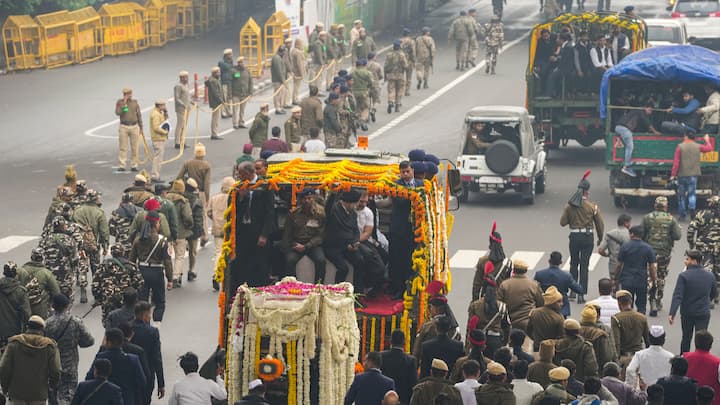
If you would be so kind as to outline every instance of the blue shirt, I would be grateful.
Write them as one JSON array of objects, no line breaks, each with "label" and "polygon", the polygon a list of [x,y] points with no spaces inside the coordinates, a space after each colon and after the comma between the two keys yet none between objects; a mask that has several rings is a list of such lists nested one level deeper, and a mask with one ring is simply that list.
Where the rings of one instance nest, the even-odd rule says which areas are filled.
[{"label": "blue shirt", "polygon": [[551,286],[555,286],[561,294],[563,298],[563,304],[561,312],[567,318],[570,314],[570,309],[568,295],[568,291],[571,290],[578,294],[584,294],[586,293],[581,285],[568,273],[556,266],[552,266],[550,267],[536,272],[534,278],[540,285],[541,289],[544,291]]},{"label": "blue shirt", "polygon": [[648,272],[647,274],[648,264],[656,263],[656,254],[650,245],[639,239],[632,239],[623,244],[618,255],[618,261],[622,263],[622,270],[619,279],[619,281],[623,288],[628,287],[638,288],[647,285]]}]

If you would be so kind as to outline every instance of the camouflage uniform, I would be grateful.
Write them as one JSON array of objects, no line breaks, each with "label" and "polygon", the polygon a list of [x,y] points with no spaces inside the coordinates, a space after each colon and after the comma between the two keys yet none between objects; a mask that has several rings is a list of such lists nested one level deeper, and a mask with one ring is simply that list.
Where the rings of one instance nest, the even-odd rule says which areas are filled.
[{"label": "camouflage uniform", "polygon": [[91,289],[96,305],[100,305],[102,310],[102,322],[104,326],[108,315],[108,314],[114,310],[122,307],[122,293],[127,287],[132,287],[139,291],[143,284],[143,278],[134,263],[129,262],[126,258],[128,252],[119,244],[114,244],[111,249],[112,257],[105,260],[101,264],[93,278]]},{"label": "camouflage uniform", "polygon": [[405,55],[408,63],[408,66],[405,72],[405,90],[404,95],[409,97],[410,93],[410,88],[412,84],[412,76],[413,70],[416,60],[416,40],[408,35],[401,38],[401,49]]},{"label": "camouflage uniform", "polygon": [[460,16],[453,21],[449,30],[448,41],[455,41],[456,57],[456,70],[464,70],[465,66],[465,60],[468,50],[468,43],[469,39],[472,34],[472,28],[469,23],[468,18],[463,11]]},{"label": "camouflage uniform", "polygon": [[53,221],[53,233],[40,241],[39,247],[43,249],[45,254],[44,261],[45,266],[52,272],[59,284],[60,292],[67,296],[72,304],[74,297],[74,287],[79,259],[77,242],[66,233],[66,221],[61,217],[56,217]]},{"label": "camouflage uniform", "polygon": [[339,122],[342,129],[335,142],[337,148],[346,148],[350,146],[350,137],[355,131],[355,127],[357,104],[354,95],[348,92],[347,94],[340,97],[343,99],[339,107],[338,112]]},{"label": "camouflage uniform", "polygon": [[112,212],[112,215],[109,221],[109,234],[115,238],[115,243],[123,245],[123,251],[128,253],[131,248],[133,240],[131,240],[132,226],[131,226],[137,214],[141,209],[131,203],[124,202]]},{"label": "camouflage uniform", "polygon": [[384,75],[387,82],[388,100],[388,113],[392,112],[393,105],[397,113],[401,104],[403,93],[404,95],[406,71],[409,67],[407,59],[403,51],[399,49],[394,49],[387,54],[384,66]]},{"label": "camouflage uniform", "polygon": [[50,308],[50,301],[52,297],[60,292],[57,281],[51,271],[44,266],[44,250],[37,248],[33,248],[31,255],[31,260],[23,265],[18,271],[18,279],[25,287],[30,305],[31,309],[31,315],[37,315],[45,319],[49,316]]},{"label": "camouflage uniform", "polygon": [[435,43],[430,33],[429,28],[423,28],[424,34],[416,39],[416,65],[417,89],[420,89],[421,85],[425,88],[428,88],[428,79],[432,69],[436,49],[435,48]]},{"label": "camouflage uniform", "polygon": [[[679,225],[673,216],[664,210],[657,210],[646,215],[643,219],[642,223],[644,234],[642,239],[652,247],[656,253],[657,265],[657,278],[656,283],[649,291],[649,298],[651,315],[655,311],[662,309],[662,299],[664,295],[665,278],[668,276],[668,268],[671,258],[672,249],[675,241],[681,239],[681,230]],[[659,208],[658,201],[664,201],[664,207],[667,207],[667,198],[659,197],[656,201],[656,208]]]},{"label": "camouflage uniform", "polygon": [[94,339],[80,318],[73,316],[68,312],[60,314],[55,314],[46,320],[45,335],[50,338],[54,339],[57,343],[62,369],[59,382],[57,388],[49,390],[49,396],[48,400],[50,405],[69,405],[73,398],[78,382],[78,365],[79,359],[78,346],[84,348],[91,347],[94,343]]},{"label": "camouflage uniform", "polygon": [[[687,240],[691,249],[698,249],[703,255],[703,265],[708,271],[712,271],[720,287],[720,197],[714,196],[708,200],[708,208],[697,213],[688,226],[687,235]],[[718,302],[719,297],[716,297],[714,302]]]},{"label": "camouflage uniform", "polygon": [[486,51],[486,68],[485,66],[486,73],[490,73],[495,74],[495,68],[497,61],[498,50],[501,48],[504,40],[504,31],[502,22],[494,18],[490,23],[485,24],[482,28],[482,34],[485,39]]}]

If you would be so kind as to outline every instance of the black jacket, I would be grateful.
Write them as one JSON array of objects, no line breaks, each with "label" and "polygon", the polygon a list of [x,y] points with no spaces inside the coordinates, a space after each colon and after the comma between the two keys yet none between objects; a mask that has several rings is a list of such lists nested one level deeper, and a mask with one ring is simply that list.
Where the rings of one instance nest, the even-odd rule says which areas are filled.
[{"label": "black jacket", "polygon": [[[123,405],[131,405],[140,404],[142,400],[142,393],[146,385],[146,378],[144,374],[139,360],[136,355],[126,353],[119,349],[112,349],[102,352],[96,355],[96,359],[101,358],[108,359],[112,365],[112,371],[108,380],[122,389]],[[93,371],[91,367],[86,376],[86,381],[94,380]]]},{"label": "black jacket", "polygon": [[409,404],[411,397],[413,388],[417,383],[417,361],[414,356],[405,353],[402,349],[396,348],[381,352],[382,360],[382,365],[381,370],[384,375],[392,379],[395,383],[395,390],[398,394],[401,403],[405,405]]},{"label": "black jacket", "polygon": [[657,384],[662,386],[664,389],[664,404],[671,404],[696,405],[696,399],[697,383],[692,378],[671,375],[669,376],[658,379]]},{"label": "black jacket", "polygon": [[265,399],[261,397],[253,395],[248,395],[244,397],[239,401],[235,402],[235,405],[269,405],[269,403],[265,401]]},{"label": "black jacket", "polygon": [[[74,396],[70,405],[123,405],[122,391],[119,386],[103,379],[92,379],[94,380],[80,382],[76,388]],[[107,382],[99,388],[98,388],[103,382]]]},{"label": "black jacket", "polygon": [[686,271],[681,272],[678,277],[673,294],[669,314],[674,316],[679,308],[681,316],[698,317],[709,316],[711,300],[717,295],[717,290],[714,275],[698,265],[688,267]]},{"label": "black jacket", "polygon": [[421,369],[420,378],[424,378],[429,376],[431,367],[432,360],[436,358],[445,361],[449,370],[452,370],[457,359],[464,355],[464,348],[462,342],[449,338],[446,334],[442,334],[427,341],[422,344]]},{"label": "black jacket", "polygon": [[[269,237],[274,230],[275,218],[273,192],[265,190],[254,190],[242,199],[238,195],[236,216],[237,220],[238,240],[254,239],[256,241],[259,236]],[[250,224],[244,224],[243,219],[249,217]]]},{"label": "black jacket", "polygon": [[134,325],[134,335],[130,343],[140,346],[144,350],[147,357],[151,374],[148,378],[148,381],[152,381],[157,377],[158,388],[165,388],[163,365],[162,361],[161,344],[158,329],[140,320],[136,319]]},{"label": "black jacket", "polygon": [[326,234],[325,245],[329,247],[338,248],[345,247],[350,244],[357,242],[359,240],[360,234],[357,224],[357,213],[352,209],[346,211],[341,202],[337,201],[332,207],[326,223]]},{"label": "black jacket", "polygon": [[356,375],[344,399],[344,405],[372,405],[381,403],[386,393],[391,390],[396,389],[393,380],[385,376],[377,369],[371,369],[360,374]]}]

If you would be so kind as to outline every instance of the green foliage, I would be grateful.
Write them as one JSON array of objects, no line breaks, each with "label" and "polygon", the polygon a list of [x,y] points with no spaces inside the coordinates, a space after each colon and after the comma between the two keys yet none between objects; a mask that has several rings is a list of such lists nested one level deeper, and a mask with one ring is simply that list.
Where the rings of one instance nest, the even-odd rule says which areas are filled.
[{"label": "green foliage", "polygon": [[0,0],[0,20],[1,20],[10,15],[20,15],[31,14],[34,10],[43,0]]},{"label": "green foliage", "polygon": [[71,11],[95,4],[96,0],[0,0],[0,21],[9,15],[29,15],[33,16],[40,14],[62,10],[66,10]]}]

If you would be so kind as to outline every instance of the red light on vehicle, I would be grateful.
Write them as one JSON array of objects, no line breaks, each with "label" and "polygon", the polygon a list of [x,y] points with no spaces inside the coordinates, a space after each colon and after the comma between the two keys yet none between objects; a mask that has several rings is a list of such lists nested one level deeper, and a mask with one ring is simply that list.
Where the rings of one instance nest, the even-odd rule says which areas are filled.
[{"label": "red light on vehicle", "polygon": [[674,12],[671,14],[671,18],[682,18],[687,16],[683,13],[678,12]]},{"label": "red light on vehicle", "polygon": [[510,180],[514,183],[526,183],[530,182],[530,178],[522,177],[511,177]]},{"label": "red light on vehicle", "polygon": [[471,182],[472,180],[472,176],[461,176],[461,181],[466,182]]},{"label": "red light on vehicle", "polygon": [[712,12],[707,15],[710,17],[720,17],[720,12]]}]

